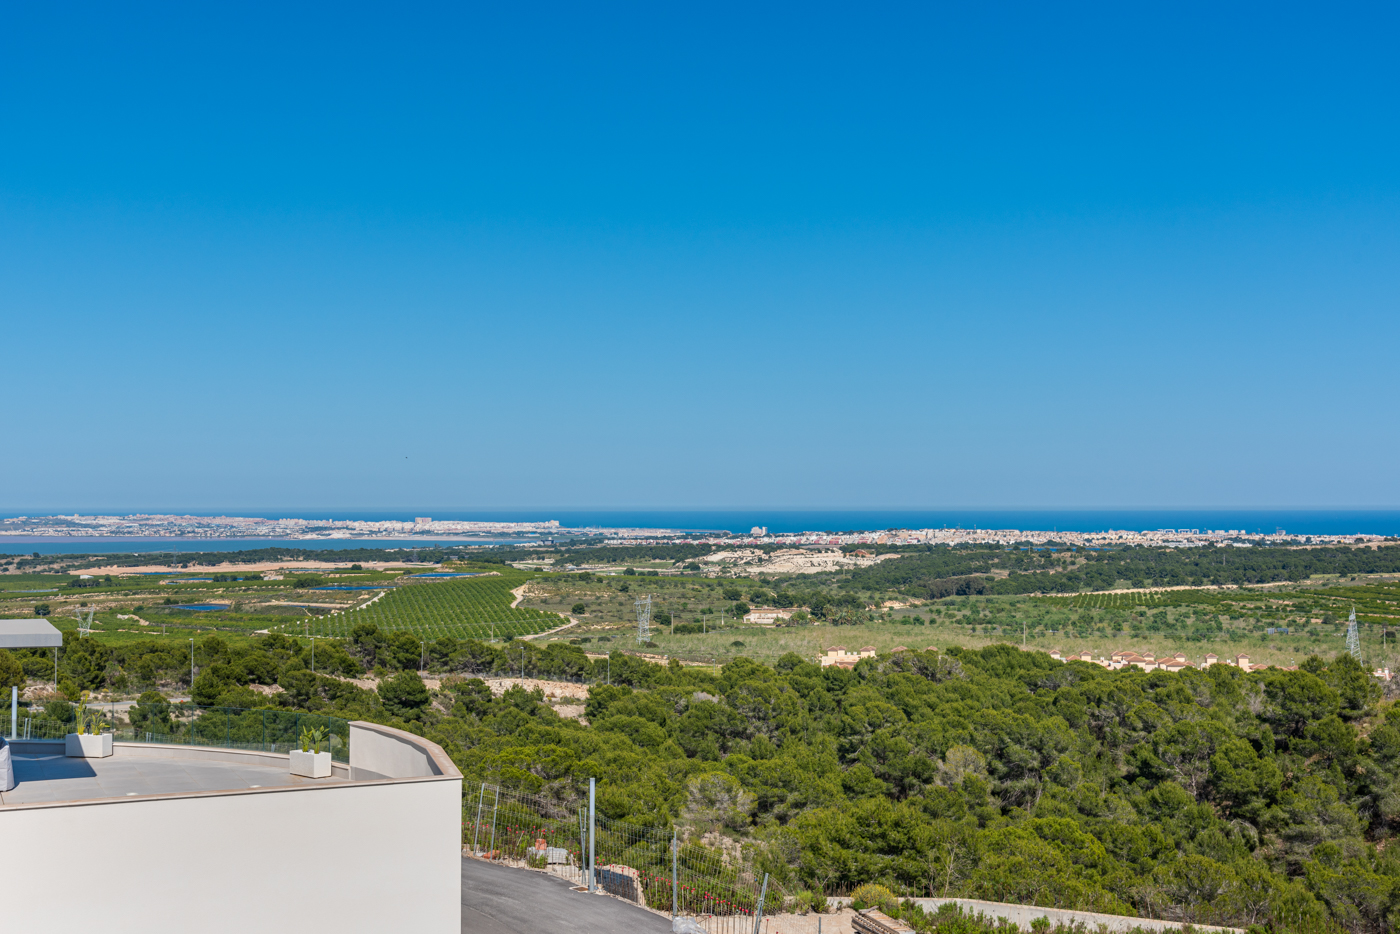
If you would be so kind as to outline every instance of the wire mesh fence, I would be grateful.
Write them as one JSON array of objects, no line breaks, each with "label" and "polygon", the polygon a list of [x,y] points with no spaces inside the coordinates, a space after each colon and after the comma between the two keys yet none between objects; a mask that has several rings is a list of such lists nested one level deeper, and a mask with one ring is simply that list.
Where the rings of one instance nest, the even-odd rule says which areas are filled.
[{"label": "wire mesh fence", "polygon": [[592,812],[586,802],[564,802],[481,783],[465,801],[464,847],[480,859],[548,872],[585,888],[600,890],[666,916],[691,918],[709,934],[750,934],[764,912],[780,911],[787,897],[778,885],[756,869],[748,852],[741,846],[717,834],[683,838],[671,827],[638,825]]},{"label": "wire mesh fence", "polygon": [[545,871],[576,884],[584,883],[584,851],[586,810],[571,803],[563,803],[483,783],[465,799],[464,843],[476,857],[506,864]]}]

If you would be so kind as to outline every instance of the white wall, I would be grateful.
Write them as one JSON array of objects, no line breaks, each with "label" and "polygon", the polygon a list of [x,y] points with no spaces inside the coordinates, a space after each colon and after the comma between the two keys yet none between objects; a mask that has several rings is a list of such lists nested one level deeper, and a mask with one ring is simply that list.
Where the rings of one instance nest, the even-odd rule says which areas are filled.
[{"label": "white wall", "polygon": [[423,777],[441,774],[441,769],[434,761],[424,740],[391,728],[355,721],[350,724],[350,773],[353,780],[372,780],[390,777]]},{"label": "white wall", "polygon": [[456,934],[460,931],[461,779],[446,775],[435,780],[311,786],[45,806],[0,808],[0,847],[5,855],[5,898],[0,910],[0,930],[19,932],[59,931],[158,934],[264,934],[333,932]]}]

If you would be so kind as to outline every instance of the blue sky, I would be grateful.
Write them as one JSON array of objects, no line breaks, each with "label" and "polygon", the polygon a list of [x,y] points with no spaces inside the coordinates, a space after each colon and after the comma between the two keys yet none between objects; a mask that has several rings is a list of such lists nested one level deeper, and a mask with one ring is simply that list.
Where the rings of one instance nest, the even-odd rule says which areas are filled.
[{"label": "blue sky", "polygon": [[1394,376],[1400,325],[1400,125],[1396,10],[1385,5],[792,5],[236,5],[73,3],[0,8],[0,311],[7,361],[0,508],[12,510],[461,507],[1399,506]]}]

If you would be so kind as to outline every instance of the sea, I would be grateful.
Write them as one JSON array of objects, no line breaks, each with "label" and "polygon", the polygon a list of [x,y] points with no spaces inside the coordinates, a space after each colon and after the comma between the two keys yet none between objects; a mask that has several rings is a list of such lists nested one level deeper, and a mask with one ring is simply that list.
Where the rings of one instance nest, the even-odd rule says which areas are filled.
[{"label": "sea", "polygon": [[[839,509],[809,510],[745,508],[703,510],[665,509],[635,510],[542,509],[441,510],[426,507],[393,511],[208,511],[207,515],[237,515],[373,521],[402,520],[425,516],[441,520],[516,522],[558,521],[564,528],[615,529],[664,529],[697,532],[747,533],[757,526],[771,533],[838,532],[933,528],[1008,529],[1089,532],[1115,530],[1143,531],[1165,529],[1238,530],[1251,534],[1269,534],[1280,530],[1299,535],[1371,535],[1400,536],[1400,509],[1310,509],[1288,508],[1204,509],[925,509]],[[0,540],[0,553],[72,554],[231,551],[273,547],[293,549],[420,548],[464,543],[459,539],[331,539],[327,540],[9,537]],[[519,536],[471,540],[475,544],[509,544],[540,540]],[[150,509],[145,514],[192,514],[192,510]],[[126,510],[74,510],[88,514],[128,514]]]}]

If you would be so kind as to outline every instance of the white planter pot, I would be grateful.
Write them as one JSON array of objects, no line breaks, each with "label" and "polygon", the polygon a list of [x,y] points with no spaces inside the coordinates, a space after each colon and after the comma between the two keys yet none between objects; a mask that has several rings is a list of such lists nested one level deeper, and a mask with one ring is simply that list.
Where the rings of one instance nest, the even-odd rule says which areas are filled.
[{"label": "white planter pot", "polygon": [[65,735],[65,755],[69,757],[98,758],[109,757],[113,755],[113,733],[89,734],[78,734],[74,733]]},{"label": "white planter pot", "polygon": [[290,752],[290,774],[312,778],[321,778],[330,777],[332,758],[330,752],[313,753],[294,750]]}]

